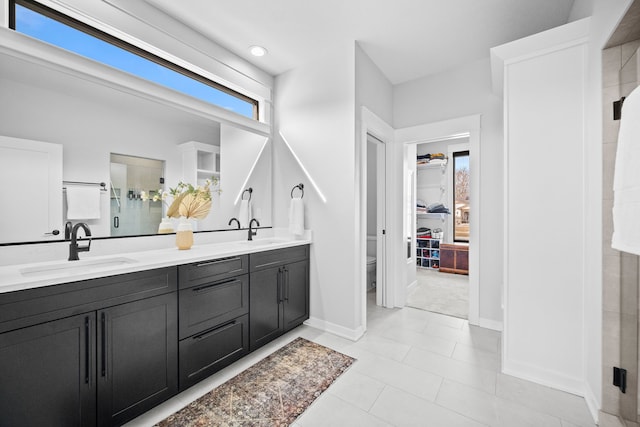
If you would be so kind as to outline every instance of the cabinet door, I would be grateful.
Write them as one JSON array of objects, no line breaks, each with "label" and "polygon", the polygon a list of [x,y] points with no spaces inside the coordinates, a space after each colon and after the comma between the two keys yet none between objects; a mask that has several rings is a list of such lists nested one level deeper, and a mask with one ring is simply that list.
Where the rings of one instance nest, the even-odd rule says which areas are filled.
[{"label": "cabinet door", "polygon": [[86,315],[79,315],[0,334],[0,425],[9,427],[38,426],[95,426],[95,364],[95,313]]},{"label": "cabinet door", "polygon": [[177,392],[178,367],[177,356],[177,293],[171,293],[102,310],[97,312],[98,330],[98,425],[119,425],[148,410],[170,397]]},{"label": "cabinet door", "polygon": [[299,325],[309,317],[309,262],[307,260],[286,265],[284,268],[284,293],[283,297],[284,303],[284,330],[289,330]]},{"label": "cabinet door", "polygon": [[250,278],[250,302],[249,306],[250,318],[250,350],[252,351],[272,340],[283,332],[282,316],[283,306],[281,303],[282,297],[282,293],[281,284],[282,280],[281,267],[269,268],[251,273]]}]

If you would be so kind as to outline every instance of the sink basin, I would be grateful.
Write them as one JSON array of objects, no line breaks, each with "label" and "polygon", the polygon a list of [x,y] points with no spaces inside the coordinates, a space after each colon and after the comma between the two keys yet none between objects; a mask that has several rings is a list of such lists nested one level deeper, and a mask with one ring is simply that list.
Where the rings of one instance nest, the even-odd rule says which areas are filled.
[{"label": "sink basin", "polygon": [[111,258],[93,260],[66,261],[53,264],[42,265],[20,269],[20,273],[24,276],[30,277],[33,276],[56,275],[65,275],[82,271],[86,271],[111,267],[120,266],[126,264],[136,263],[137,261],[133,259],[122,257],[117,257]]},{"label": "sink basin", "polygon": [[289,240],[278,238],[266,238],[262,239],[255,239],[251,241],[247,240],[240,243],[251,246],[269,245],[283,243],[287,242]]}]

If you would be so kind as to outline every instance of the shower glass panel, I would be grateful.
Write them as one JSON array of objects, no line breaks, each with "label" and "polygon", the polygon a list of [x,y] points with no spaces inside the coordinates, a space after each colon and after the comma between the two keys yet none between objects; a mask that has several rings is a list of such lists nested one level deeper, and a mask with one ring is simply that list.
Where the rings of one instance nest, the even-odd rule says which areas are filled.
[{"label": "shower glass panel", "polygon": [[[163,215],[163,201],[154,202],[153,197],[164,185],[162,184],[165,165],[164,161],[111,153],[110,173],[111,181],[110,197],[111,201],[111,236],[156,234]],[[143,200],[141,194],[144,190],[149,196],[149,200]]]}]

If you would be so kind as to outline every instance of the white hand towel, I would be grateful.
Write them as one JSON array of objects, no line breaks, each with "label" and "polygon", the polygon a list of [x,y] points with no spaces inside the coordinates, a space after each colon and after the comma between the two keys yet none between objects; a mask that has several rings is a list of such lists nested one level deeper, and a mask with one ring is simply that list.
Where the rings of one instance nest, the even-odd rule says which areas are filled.
[{"label": "white hand towel", "polygon": [[249,200],[241,200],[240,205],[238,217],[240,224],[241,228],[249,228],[249,223],[251,219],[251,204]]},{"label": "white hand towel", "polygon": [[624,101],[622,111],[618,141],[614,177],[614,192],[613,215],[614,230],[612,238],[612,247],[618,250],[640,255],[640,122],[640,87],[634,90]]},{"label": "white hand towel", "polygon": [[300,236],[304,233],[304,204],[302,198],[293,198],[291,200],[289,212],[289,232],[295,235]]},{"label": "white hand towel", "polygon": [[100,188],[96,186],[79,186],[67,185],[66,189],[67,207],[67,219],[72,220],[78,220],[99,219],[101,215],[100,208]]}]

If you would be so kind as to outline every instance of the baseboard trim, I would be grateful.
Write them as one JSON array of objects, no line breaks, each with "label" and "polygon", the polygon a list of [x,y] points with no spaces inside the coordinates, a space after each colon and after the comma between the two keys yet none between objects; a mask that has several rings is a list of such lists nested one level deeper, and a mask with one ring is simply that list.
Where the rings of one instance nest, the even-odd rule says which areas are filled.
[{"label": "baseboard trim", "polygon": [[595,424],[598,424],[599,420],[600,406],[597,398],[595,394],[587,382],[584,387],[584,398],[586,402],[588,408],[594,420]]},{"label": "baseboard trim", "polygon": [[489,329],[501,332],[503,331],[503,322],[501,321],[491,320],[493,319],[480,318],[479,321],[478,326]]},{"label": "baseboard trim", "polygon": [[560,373],[524,363],[511,360],[503,360],[502,372],[509,375],[536,383],[583,397],[585,397],[585,384],[581,379],[560,374]]},{"label": "baseboard trim", "polygon": [[348,339],[353,341],[357,341],[363,336],[365,331],[363,327],[361,326],[355,329],[346,328],[344,327],[327,321],[312,317],[310,317],[304,324],[317,329]]}]

